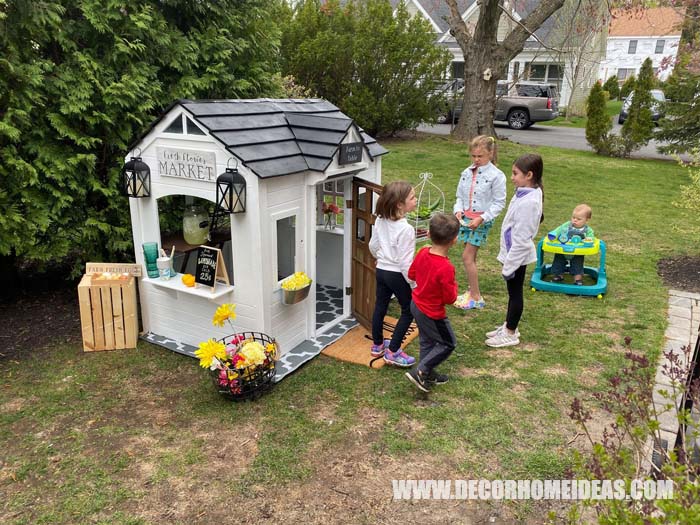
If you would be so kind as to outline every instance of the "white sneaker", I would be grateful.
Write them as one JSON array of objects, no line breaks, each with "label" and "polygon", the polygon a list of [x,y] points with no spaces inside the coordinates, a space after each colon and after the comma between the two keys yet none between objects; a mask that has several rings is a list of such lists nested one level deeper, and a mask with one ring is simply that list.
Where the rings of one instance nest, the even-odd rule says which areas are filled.
[{"label": "white sneaker", "polygon": [[[503,323],[505,324],[499,326],[495,329],[485,334],[487,339],[489,339],[494,337],[504,332],[505,326],[506,328],[506,323]],[[520,331],[516,328],[515,332],[518,337],[520,336]]]},{"label": "white sneaker", "polygon": [[490,347],[497,348],[517,345],[520,343],[519,336],[519,332],[512,335],[503,330],[500,334],[486,340],[485,344]]}]

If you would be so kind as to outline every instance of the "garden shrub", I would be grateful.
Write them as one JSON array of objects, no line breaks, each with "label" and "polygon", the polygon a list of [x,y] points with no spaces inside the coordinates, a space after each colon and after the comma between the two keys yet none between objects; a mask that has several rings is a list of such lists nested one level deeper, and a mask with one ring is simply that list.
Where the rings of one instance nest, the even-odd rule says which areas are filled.
[{"label": "garden shrub", "polygon": [[586,113],[587,117],[586,128],[586,140],[598,154],[608,154],[606,145],[609,133],[612,128],[612,121],[606,110],[607,95],[600,82],[596,82],[592,87],[586,102]]},{"label": "garden shrub", "polygon": [[608,79],[603,85],[603,90],[609,93],[610,100],[616,100],[620,95],[620,88],[617,76],[614,75]]},{"label": "garden shrub", "polygon": [[626,99],[629,94],[635,89],[636,78],[635,75],[631,75],[631,76],[627,78],[621,87],[619,95],[621,100]]}]

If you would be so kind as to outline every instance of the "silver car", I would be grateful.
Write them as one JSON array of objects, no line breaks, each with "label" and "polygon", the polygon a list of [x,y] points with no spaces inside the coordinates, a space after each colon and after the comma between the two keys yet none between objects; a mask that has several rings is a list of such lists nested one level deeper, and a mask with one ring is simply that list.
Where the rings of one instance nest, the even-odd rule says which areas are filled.
[{"label": "silver car", "polygon": [[[652,104],[651,108],[652,114],[652,119],[656,124],[664,115],[664,108],[663,106],[666,100],[663,91],[654,89],[650,91],[652,98]],[[621,111],[618,117],[618,123],[623,125],[628,116],[629,108],[633,99],[634,91],[632,91],[625,100],[622,106]]]}]

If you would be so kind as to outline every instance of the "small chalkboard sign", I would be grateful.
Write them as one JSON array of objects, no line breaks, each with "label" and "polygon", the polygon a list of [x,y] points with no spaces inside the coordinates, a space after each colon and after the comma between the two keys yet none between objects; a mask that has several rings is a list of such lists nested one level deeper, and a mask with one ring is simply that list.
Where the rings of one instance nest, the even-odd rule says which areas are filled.
[{"label": "small chalkboard sign", "polygon": [[348,143],[342,144],[340,146],[339,165],[361,162],[362,159],[363,143],[361,142],[356,142],[352,143]]},{"label": "small chalkboard sign", "polygon": [[227,284],[230,284],[225,264],[220,250],[216,248],[205,246],[200,246],[197,251],[195,278],[195,283],[201,284],[212,288],[212,293],[214,292],[217,279],[221,280]]}]

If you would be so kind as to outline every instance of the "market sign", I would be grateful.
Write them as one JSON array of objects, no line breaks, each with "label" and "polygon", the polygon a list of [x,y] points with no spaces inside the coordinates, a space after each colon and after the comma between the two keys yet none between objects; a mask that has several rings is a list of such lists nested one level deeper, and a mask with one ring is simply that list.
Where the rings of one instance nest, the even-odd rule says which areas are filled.
[{"label": "market sign", "polygon": [[158,174],[163,177],[168,177],[197,180],[205,182],[216,183],[216,158],[215,153],[171,148],[165,148],[157,147]]},{"label": "market sign", "polygon": [[349,143],[341,144],[340,147],[339,164],[341,165],[362,162],[363,142],[355,142],[353,143]]}]

